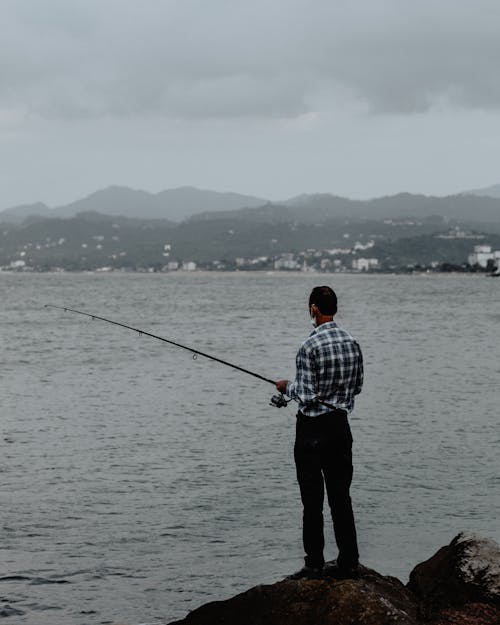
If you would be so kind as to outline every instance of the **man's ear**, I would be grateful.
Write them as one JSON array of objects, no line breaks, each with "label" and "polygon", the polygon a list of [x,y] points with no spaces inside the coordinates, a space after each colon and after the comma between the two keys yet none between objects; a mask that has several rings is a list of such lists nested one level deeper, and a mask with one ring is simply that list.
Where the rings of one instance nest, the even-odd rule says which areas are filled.
[{"label": "man's ear", "polygon": [[312,304],[310,308],[310,312],[315,316],[319,313],[319,310],[316,304]]}]

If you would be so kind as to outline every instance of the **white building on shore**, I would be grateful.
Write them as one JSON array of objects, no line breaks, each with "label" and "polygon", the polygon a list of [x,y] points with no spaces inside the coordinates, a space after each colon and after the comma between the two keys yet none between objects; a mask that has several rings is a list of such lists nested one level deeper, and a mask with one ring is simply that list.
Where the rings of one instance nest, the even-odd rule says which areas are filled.
[{"label": "white building on shore", "polygon": [[300,269],[300,263],[295,259],[294,254],[290,253],[285,253],[287,254],[282,254],[280,258],[274,261],[274,269],[277,270],[285,269],[288,270],[296,270]]},{"label": "white building on shore", "polygon": [[473,253],[469,254],[468,259],[468,264],[472,266],[477,265],[486,268],[488,264],[488,261],[492,260],[498,269],[500,265],[500,250],[492,251],[491,245],[475,245]]},{"label": "white building on shore", "polygon": [[379,268],[379,263],[378,259],[374,258],[356,258],[352,260],[352,268],[356,271],[367,271]]}]

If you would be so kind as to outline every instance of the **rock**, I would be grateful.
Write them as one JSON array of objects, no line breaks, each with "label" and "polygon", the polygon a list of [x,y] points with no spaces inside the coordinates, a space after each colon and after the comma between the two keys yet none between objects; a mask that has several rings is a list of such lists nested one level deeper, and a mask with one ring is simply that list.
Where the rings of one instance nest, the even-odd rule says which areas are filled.
[{"label": "rock", "polygon": [[477,536],[461,533],[428,560],[416,566],[410,575],[410,581],[406,587],[396,578],[385,576],[365,567],[360,568],[360,579],[352,580],[321,579],[317,580],[285,580],[269,585],[260,585],[227,600],[208,603],[188,614],[184,619],[172,622],[168,625],[414,625],[426,623],[430,625],[500,625],[500,548],[494,541]]},{"label": "rock", "polygon": [[500,548],[495,541],[472,534],[459,533],[449,545],[442,548],[428,560],[417,565],[411,572],[408,587],[420,600],[422,614],[428,615],[441,608],[459,606],[468,603],[482,603],[500,605]]},{"label": "rock", "polygon": [[187,617],[170,625],[331,625],[413,625],[417,624],[415,599],[400,581],[395,578],[383,576],[372,570],[362,567],[360,580],[284,580],[271,585],[257,586],[228,600],[209,603],[189,613]]},{"label": "rock", "polygon": [[446,608],[442,610],[431,620],[427,621],[427,625],[500,625],[500,607],[483,603],[471,603],[457,608]]}]

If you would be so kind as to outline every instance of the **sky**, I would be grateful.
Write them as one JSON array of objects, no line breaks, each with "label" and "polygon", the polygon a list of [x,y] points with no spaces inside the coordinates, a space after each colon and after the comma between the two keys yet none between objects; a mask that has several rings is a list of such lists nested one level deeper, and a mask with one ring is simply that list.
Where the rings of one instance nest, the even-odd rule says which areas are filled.
[{"label": "sky", "polygon": [[356,199],[406,192],[442,195],[500,183],[500,5],[498,0],[200,0],[0,0],[0,209],[38,201],[57,207],[113,184],[155,192],[184,185],[250,194],[277,201],[303,193],[332,193]]}]

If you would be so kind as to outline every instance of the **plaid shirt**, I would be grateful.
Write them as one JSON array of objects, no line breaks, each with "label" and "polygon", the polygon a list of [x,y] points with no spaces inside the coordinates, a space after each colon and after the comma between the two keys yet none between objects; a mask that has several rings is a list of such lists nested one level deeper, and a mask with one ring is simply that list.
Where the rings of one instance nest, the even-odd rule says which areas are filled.
[{"label": "plaid shirt", "polygon": [[361,349],[357,341],[347,332],[332,321],[319,325],[302,344],[296,356],[296,377],[294,381],[287,384],[286,395],[299,403],[299,409],[304,415],[314,417],[330,411],[328,407],[316,402],[318,398],[350,413],[354,407],[354,396],[361,392],[363,381],[363,362]]}]

